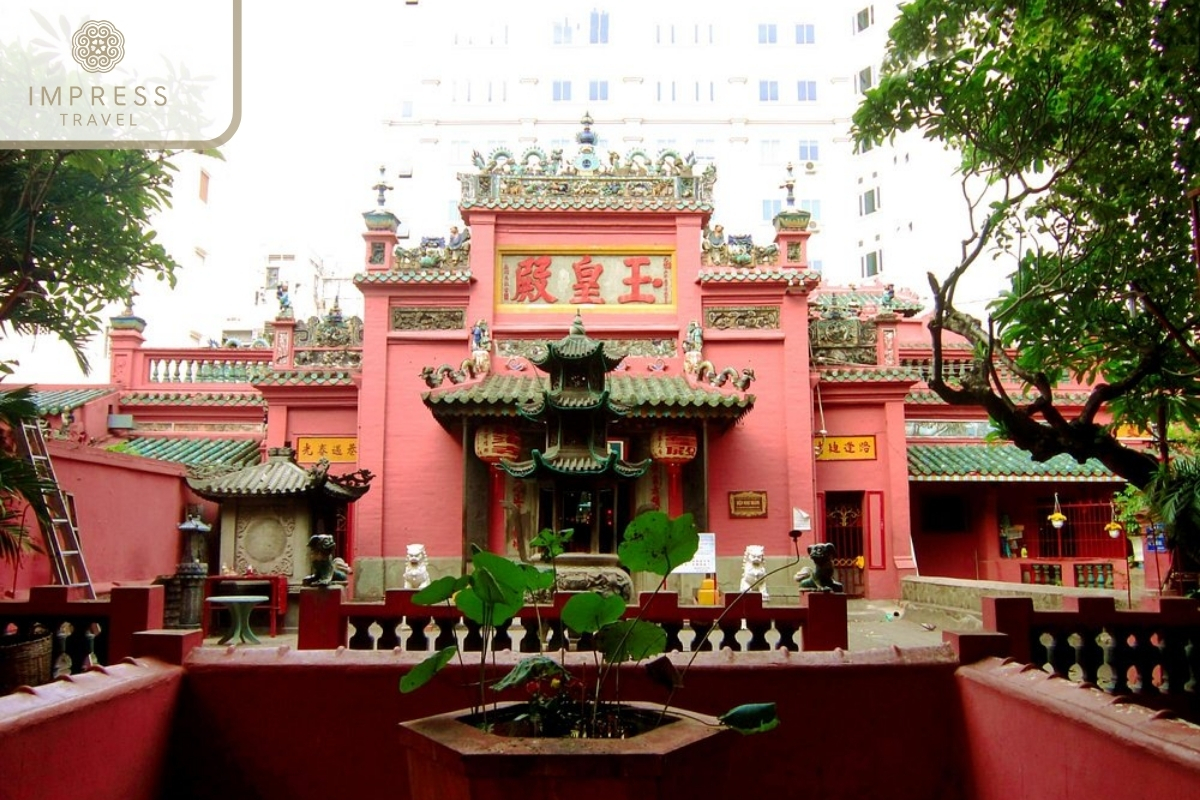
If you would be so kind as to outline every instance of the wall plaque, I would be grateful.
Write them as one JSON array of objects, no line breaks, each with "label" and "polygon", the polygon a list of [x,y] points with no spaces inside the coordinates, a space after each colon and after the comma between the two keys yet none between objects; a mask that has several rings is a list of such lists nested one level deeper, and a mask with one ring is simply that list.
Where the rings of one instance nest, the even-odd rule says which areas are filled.
[{"label": "wall plaque", "polygon": [[764,518],[768,516],[768,500],[766,491],[748,491],[729,492],[728,496],[730,517],[738,518]]}]

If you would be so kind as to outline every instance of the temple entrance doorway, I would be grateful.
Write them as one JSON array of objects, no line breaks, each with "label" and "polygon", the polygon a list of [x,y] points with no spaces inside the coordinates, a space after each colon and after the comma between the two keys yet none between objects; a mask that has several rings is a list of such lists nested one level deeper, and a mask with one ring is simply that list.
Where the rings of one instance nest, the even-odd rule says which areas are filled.
[{"label": "temple entrance doorway", "polygon": [[834,562],[836,579],[843,583],[847,596],[858,597],[864,596],[864,492],[860,491],[829,492],[824,495],[824,529],[825,541],[832,542],[837,550]]}]

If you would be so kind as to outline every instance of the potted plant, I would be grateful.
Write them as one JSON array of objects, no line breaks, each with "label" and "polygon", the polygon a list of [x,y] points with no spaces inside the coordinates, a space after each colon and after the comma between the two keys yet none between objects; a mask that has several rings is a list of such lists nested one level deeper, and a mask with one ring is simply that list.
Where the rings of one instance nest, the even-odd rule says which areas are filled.
[{"label": "potted plant", "polygon": [[[30,461],[23,457],[16,445],[15,437],[22,435],[19,429],[24,421],[38,419],[38,410],[28,386],[16,390],[0,392],[0,424],[3,428],[4,447],[0,447],[0,561],[14,568],[18,566],[26,553],[39,551],[38,546],[29,534],[26,510],[31,511],[34,519],[46,521],[48,517],[43,492],[55,487],[41,478]],[[51,680],[52,641],[50,632],[39,628],[0,636],[0,694],[5,694],[20,685],[35,685]]]},{"label": "potted plant", "polygon": [[[528,593],[544,592],[554,586],[554,567],[544,570],[484,552],[475,552],[469,576],[441,578],[413,598],[418,603],[452,602],[465,616],[480,625],[483,639],[473,708],[401,724],[402,740],[407,750],[412,797],[530,794],[530,781],[544,785],[534,796],[550,796],[553,792],[611,797],[676,797],[708,788],[714,762],[728,747],[719,739],[733,729],[744,734],[768,730],[778,725],[773,702],[740,706],[718,718],[678,712],[669,705],[691,661],[679,672],[664,655],[667,634],[659,625],[644,620],[645,605],[630,617],[622,597],[591,592],[574,594],[562,608],[561,623],[579,636],[590,636],[596,660],[586,681],[585,661],[570,659],[565,651],[524,657],[505,677],[488,685],[486,656],[496,628],[521,611]],[[627,569],[658,574],[660,591],[672,569],[694,558],[700,540],[691,514],[672,519],[660,511],[640,513],[627,528],[617,556]],[[658,657],[646,666],[653,680],[668,689],[663,704],[621,702],[615,687],[619,665]],[[459,653],[453,645],[430,656],[401,679],[402,693],[420,688]],[[554,561],[569,534],[544,531],[532,542]],[[529,698],[523,703],[496,704],[494,692],[523,687]]]}]

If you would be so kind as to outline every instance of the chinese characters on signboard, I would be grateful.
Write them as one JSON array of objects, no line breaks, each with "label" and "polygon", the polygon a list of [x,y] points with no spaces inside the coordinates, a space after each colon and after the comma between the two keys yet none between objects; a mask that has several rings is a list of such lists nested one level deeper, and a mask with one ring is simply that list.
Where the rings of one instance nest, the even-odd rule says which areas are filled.
[{"label": "chinese characters on signboard", "polygon": [[668,252],[610,253],[503,253],[500,258],[499,305],[512,307],[579,306],[613,306],[626,310],[637,307],[652,307],[657,309],[674,304],[673,257]]},{"label": "chinese characters on signboard", "polygon": [[767,509],[767,491],[748,491],[729,492],[728,495],[730,516],[737,518],[764,518],[768,516]]},{"label": "chinese characters on signboard", "polygon": [[818,442],[822,445],[816,459],[820,461],[841,460],[873,460],[877,459],[875,436],[870,434],[863,436],[828,436]]},{"label": "chinese characters on signboard", "polygon": [[297,441],[297,460],[302,463],[314,463],[323,458],[332,463],[356,463],[358,457],[356,437],[310,437],[300,436]]}]

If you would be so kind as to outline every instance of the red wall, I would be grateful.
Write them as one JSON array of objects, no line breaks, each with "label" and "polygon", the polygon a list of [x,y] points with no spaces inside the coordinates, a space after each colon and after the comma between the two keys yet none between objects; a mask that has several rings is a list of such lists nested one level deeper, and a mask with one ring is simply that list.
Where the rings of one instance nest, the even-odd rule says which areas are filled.
[{"label": "red wall", "polygon": [[164,776],[177,703],[183,679],[183,669],[152,660],[133,664],[122,664],[39,687],[32,694],[21,692],[0,698],[0,797],[15,800],[113,800],[155,800],[172,795],[163,793]]},{"label": "red wall", "polygon": [[[948,649],[907,650],[903,658],[891,652],[810,654],[740,653],[733,668],[726,655],[701,655],[676,700],[678,706],[717,715],[742,702],[777,700],[783,724],[773,732],[734,739],[736,775],[714,775],[712,796],[821,797],[830,800],[883,796],[899,800],[959,800],[964,797],[953,672],[958,663]],[[243,797],[278,798],[377,796],[383,788],[393,797],[404,798],[405,770],[395,729],[399,721],[466,706],[466,674],[455,670],[414,694],[399,695],[398,679],[415,659],[411,654],[243,649],[233,652],[209,648],[192,652],[180,722],[189,742],[179,754],[179,787],[172,787],[172,797],[225,799],[233,785]],[[640,668],[622,674],[622,694],[629,699],[662,699],[661,690],[648,686]],[[898,729],[920,734],[897,737]]]},{"label": "red wall", "polygon": [[962,710],[970,758],[970,796],[978,800],[1058,800],[1069,797],[1153,798],[1157,800],[1193,800],[1200,795],[1200,738],[1195,727],[1169,718],[1155,719],[1153,711],[1131,704],[1119,704],[1096,688],[1084,688],[1027,666],[990,659],[959,670]]},{"label": "red wall", "polygon": [[[711,775],[711,796],[818,797],[830,800],[870,797],[922,800],[1058,800],[1065,797],[1152,797],[1156,800],[1190,800],[1200,795],[1200,736],[1193,727],[1027,667],[990,658],[962,668],[948,647],[827,653],[702,654],[687,677],[676,706],[717,714],[740,702],[777,700],[782,725],[771,733],[733,739],[735,772]],[[404,652],[302,651],[265,647],[194,649],[183,670],[146,659],[0,698],[0,783],[4,797],[55,800],[60,797],[205,800],[237,796],[272,800],[379,796],[406,798],[406,773],[395,727],[401,721],[464,706],[469,700],[462,687],[476,672],[454,668],[411,696],[398,694],[397,681],[418,657]],[[657,700],[662,694],[632,667],[621,676],[624,698]],[[46,762],[52,753],[70,754],[60,769]],[[501,655],[501,665],[513,663],[512,653]]]},{"label": "red wall", "polygon": [[[98,591],[105,591],[116,581],[128,583],[154,580],[157,576],[174,573],[182,551],[182,539],[177,527],[184,519],[187,504],[200,503],[183,481],[187,470],[182,465],[51,441],[47,446],[61,489],[74,495],[81,543],[89,572]],[[25,594],[30,586],[51,584],[50,563],[46,555],[27,556],[15,573],[9,565],[0,567],[0,592]],[[202,516],[210,524],[217,519],[215,508],[208,504]],[[38,542],[42,539],[30,517]]]}]

